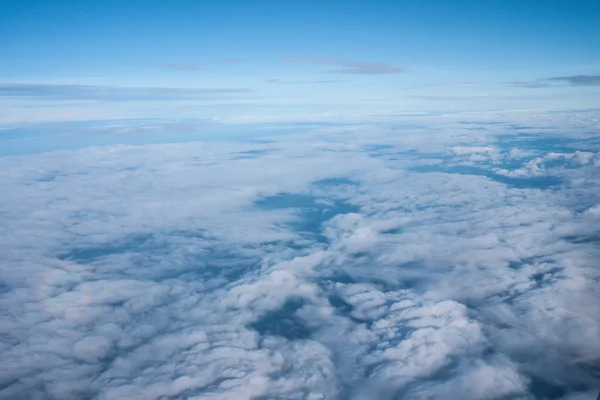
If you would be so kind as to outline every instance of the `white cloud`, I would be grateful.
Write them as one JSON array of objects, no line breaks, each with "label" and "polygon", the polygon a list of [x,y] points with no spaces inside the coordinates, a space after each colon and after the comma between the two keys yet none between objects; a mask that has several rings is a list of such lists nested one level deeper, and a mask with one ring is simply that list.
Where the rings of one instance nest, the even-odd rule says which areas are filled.
[{"label": "white cloud", "polygon": [[580,151],[576,151],[572,153],[561,153],[551,152],[542,157],[538,157],[528,162],[522,167],[515,170],[498,169],[496,172],[502,175],[513,177],[532,177],[542,175],[547,173],[547,164],[564,164],[568,166],[575,167],[590,165],[598,167],[600,164],[600,155],[597,153]]},{"label": "white cloud", "polygon": [[592,207],[591,207],[587,210],[586,211],[587,214],[595,218],[599,218],[600,216],[600,204],[599,204]]},{"label": "white cloud", "polygon": [[[465,398],[539,397],[533,382],[541,382],[570,399],[599,385],[592,368],[600,358],[596,337],[600,334],[596,208],[600,201],[596,162],[598,150],[571,114],[538,116],[554,126],[572,126],[569,146],[583,151],[550,151],[519,143],[520,153],[513,152],[515,133],[481,123],[484,134],[461,131],[459,123],[443,116],[443,124],[398,134],[372,125],[320,128],[310,133],[269,138],[267,143],[193,143],[134,147],[116,146],[0,159],[0,182],[4,192],[0,207],[0,306],[3,312],[0,322],[0,398],[115,399],[195,398],[199,399],[306,398]],[[542,171],[564,180],[555,188],[520,186],[493,176],[494,167],[508,159],[524,164],[523,182]],[[453,173],[444,167],[460,164],[473,155],[485,155],[476,162],[488,174]],[[531,160],[532,152],[545,155]]]}]

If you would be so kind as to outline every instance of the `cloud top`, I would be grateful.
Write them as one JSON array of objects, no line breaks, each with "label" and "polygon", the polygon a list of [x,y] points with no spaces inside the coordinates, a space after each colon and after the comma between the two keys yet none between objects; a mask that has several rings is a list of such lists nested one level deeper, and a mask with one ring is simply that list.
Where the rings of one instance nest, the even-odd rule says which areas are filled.
[{"label": "cloud top", "polygon": [[[300,133],[271,137],[267,140],[94,147],[71,151],[0,158],[0,183],[4,189],[0,209],[0,336],[0,399],[134,399],[191,398],[200,399],[386,399],[459,398],[463,399],[550,398],[565,400],[587,395],[597,388],[600,328],[597,260],[600,148],[592,130],[597,112],[565,113],[416,116],[410,129],[394,123],[307,127]],[[508,178],[497,170],[532,172]],[[543,137],[514,129],[526,124]],[[558,181],[549,187],[541,177]]]}]

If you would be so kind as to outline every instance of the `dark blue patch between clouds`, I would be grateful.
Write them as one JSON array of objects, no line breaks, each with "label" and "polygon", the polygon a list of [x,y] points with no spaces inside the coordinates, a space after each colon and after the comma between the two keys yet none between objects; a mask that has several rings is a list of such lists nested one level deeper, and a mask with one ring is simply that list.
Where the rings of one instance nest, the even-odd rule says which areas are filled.
[{"label": "dark blue patch between clouds", "polygon": [[310,328],[304,325],[301,319],[295,316],[295,313],[306,303],[300,299],[290,299],[280,308],[267,313],[249,326],[254,329],[262,335],[266,335],[281,336],[290,340],[306,339],[310,336],[312,332]]},{"label": "dark blue patch between clouds", "polygon": [[[266,210],[285,209],[293,209],[298,212],[299,220],[288,222],[287,225],[297,231],[314,236],[318,241],[323,242],[327,239],[319,233],[323,223],[340,214],[353,213],[360,211],[360,207],[338,200],[334,201],[329,199],[330,204],[319,202],[319,198],[310,194],[281,193],[276,195],[262,198],[258,200],[254,203],[256,207]],[[333,186],[351,184],[348,180],[340,178],[335,178],[317,182],[314,186]]]},{"label": "dark blue patch between clouds", "polygon": [[411,171],[423,173],[439,172],[453,174],[467,175],[484,176],[494,181],[505,184],[511,187],[523,189],[527,188],[532,189],[548,189],[556,186],[560,184],[561,180],[555,177],[534,177],[522,178],[508,177],[503,175],[497,174],[492,171],[482,168],[471,166],[419,166],[408,169]]}]

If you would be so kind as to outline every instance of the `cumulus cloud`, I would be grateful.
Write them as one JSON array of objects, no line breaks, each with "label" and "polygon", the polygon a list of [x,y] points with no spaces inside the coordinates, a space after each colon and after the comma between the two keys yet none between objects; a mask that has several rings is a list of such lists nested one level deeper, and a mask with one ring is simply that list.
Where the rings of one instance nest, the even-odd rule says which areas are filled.
[{"label": "cumulus cloud", "polygon": [[[0,399],[261,399],[393,399],[452,398],[475,399],[531,398],[576,399],[590,394],[600,383],[597,373],[600,334],[597,231],[599,195],[596,137],[587,135],[594,118],[552,113],[529,118],[528,126],[556,126],[537,141],[506,126],[524,122],[519,115],[472,116],[471,130],[452,117],[428,118],[430,125],[409,129],[383,125],[319,126],[299,134],[270,137],[262,141],[94,147],[80,150],[0,158],[0,184],[4,187],[0,211],[0,306],[3,311],[0,321]],[[498,164],[513,172],[533,162],[541,170],[509,179],[497,172]],[[561,183],[550,187],[535,179],[541,171]],[[487,123],[501,117],[507,124]]]},{"label": "cumulus cloud", "polygon": [[600,153],[581,151],[578,150],[572,153],[561,153],[551,152],[541,157],[537,157],[527,162],[526,164],[519,168],[514,170],[498,169],[497,172],[502,175],[514,177],[529,177],[538,176],[546,173],[546,167],[567,166],[573,167],[590,165],[598,167],[600,164]]},{"label": "cumulus cloud", "polygon": [[592,216],[596,218],[600,218],[600,204],[594,206],[589,208],[589,209],[585,212]]}]

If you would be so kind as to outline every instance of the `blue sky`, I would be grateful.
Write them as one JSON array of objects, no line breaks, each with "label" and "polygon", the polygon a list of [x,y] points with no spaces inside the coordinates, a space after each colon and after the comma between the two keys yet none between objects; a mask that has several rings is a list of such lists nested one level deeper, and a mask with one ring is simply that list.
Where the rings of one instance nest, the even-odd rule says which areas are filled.
[{"label": "blue sky", "polygon": [[3,60],[0,64],[0,122],[39,120],[137,118],[156,116],[157,110],[161,117],[268,117],[272,115],[295,117],[320,113],[394,112],[435,110],[566,109],[597,108],[600,104],[600,4],[596,1],[377,1],[280,2],[272,1],[177,1],[111,1],[95,2],[43,1],[1,1],[0,46]]}]

